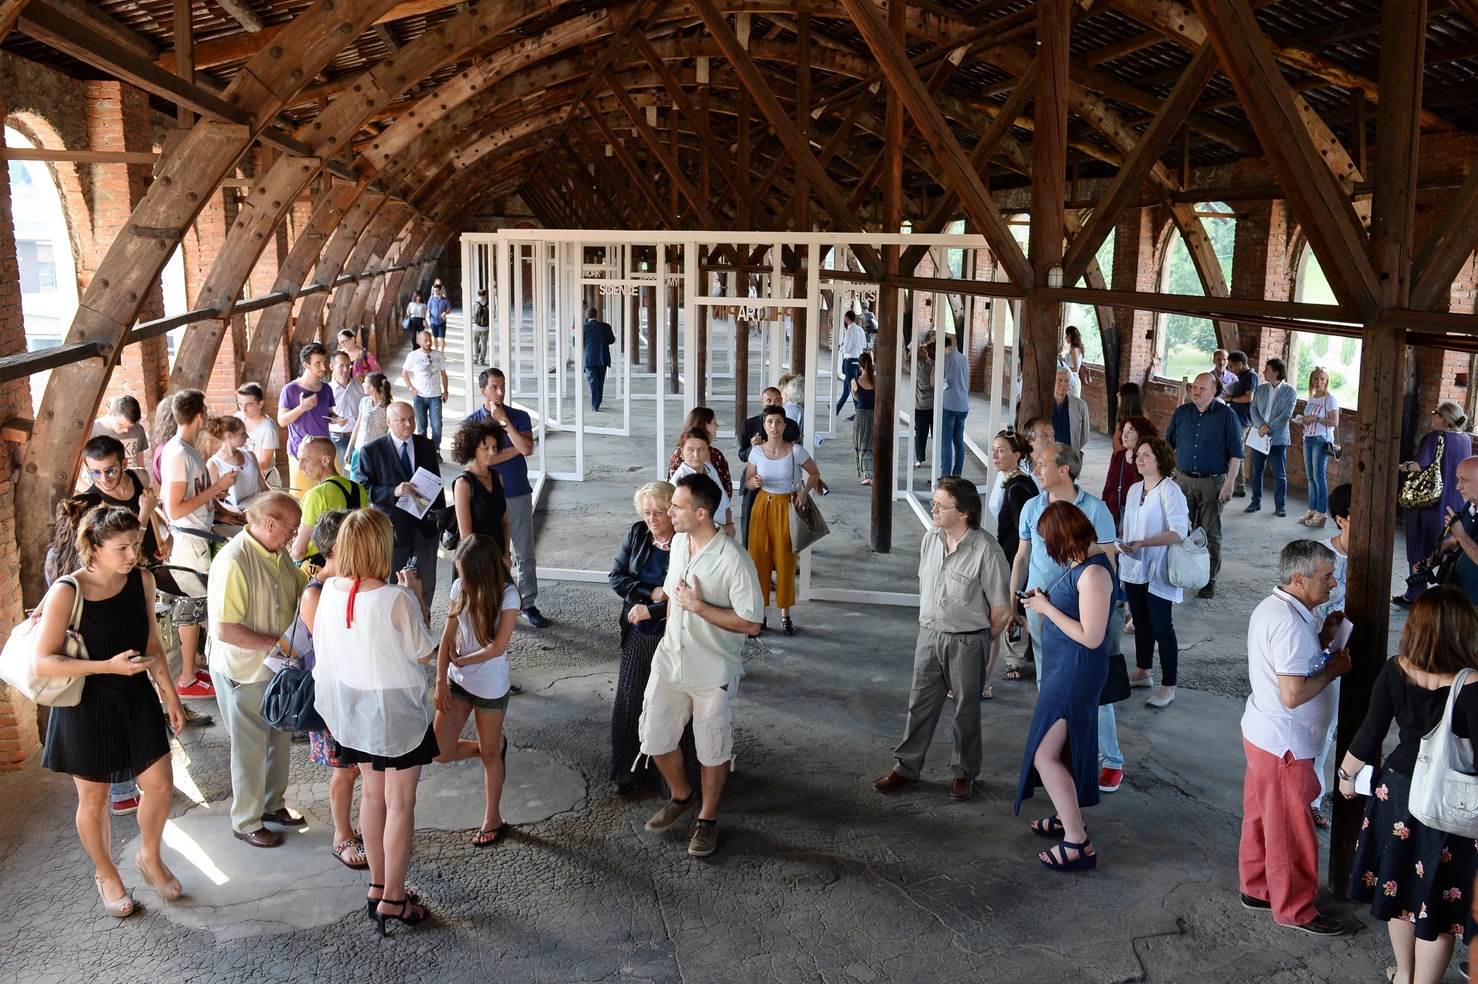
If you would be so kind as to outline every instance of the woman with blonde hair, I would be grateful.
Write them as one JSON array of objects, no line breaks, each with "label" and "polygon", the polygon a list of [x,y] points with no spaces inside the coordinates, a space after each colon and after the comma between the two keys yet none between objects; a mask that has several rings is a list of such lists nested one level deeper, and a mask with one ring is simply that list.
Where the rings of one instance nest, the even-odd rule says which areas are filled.
[{"label": "woman with blonde hair", "polygon": [[1321,367],[1314,367],[1308,378],[1309,393],[1303,413],[1299,420],[1303,428],[1303,445],[1308,491],[1309,510],[1297,521],[1302,525],[1321,529],[1326,523],[1329,510],[1326,471],[1330,447],[1336,443],[1339,418],[1339,407],[1336,398],[1329,390],[1329,373]]},{"label": "woman with blonde hair", "polygon": [[[1452,687],[1460,671],[1478,671],[1478,612],[1459,590],[1435,586],[1413,602],[1396,655],[1383,666],[1376,679],[1367,716],[1351,742],[1338,771],[1340,795],[1354,798],[1356,773],[1380,756],[1391,723],[1398,725],[1399,743],[1372,781],[1347,893],[1352,900],[1371,903],[1371,916],[1386,923],[1396,965],[1387,969],[1387,980],[1401,984],[1436,984],[1443,979],[1457,940],[1465,934],[1478,859],[1474,839],[1427,826],[1410,814],[1409,792],[1422,738],[1442,724]],[[1478,739],[1478,677],[1470,676],[1458,692],[1448,726],[1459,739]]]},{"label": "woman with blonde hair", "polygon": [[338,574],[324,583],[314,621],[316,707],[339,744],[342,761],[358,765],[363,783],[360,814],[361,830],[371,873],[367,912],[383,937],[388,919],[415,926],[429,916],[429,910],[405,889],[413,841],[416,791],[421,769],[438,755],[423,665],[435,656],[437,641],[425,625],[419,580],[413,569],[391,574],[393,531],[389,519],[377,509],[352,510],[341,525],[334,551]]},{"label": "woman with blonde hair", "polygon": [[[99,506],[81,518],[73,544],[81,567],[54,583],[41,603],[33,669],[40,676],[86,677],[78,705],[51,708],[42,765],[73,777],[79,800],[76,815],[77,832],[95,868],[95,886],[109,916],[124,918],[138,911],[111,857],[110,783],[135,779],[144,794],[137,815],[141,839],[136,864],[141,875],[168,903],[182,896],[182,885],[165,865],[161,853],[162,832],[174,797],[168,727],[177,736],[184,724],[184,713],[167,665],[154,614],[154,579],[138,562],[142,532],[137,515],[121,507]],[[60,654],[73,631],[86,647],[86,657],[74,659]],[[78,592],[83,599],[77,625],[70,624]]]}]

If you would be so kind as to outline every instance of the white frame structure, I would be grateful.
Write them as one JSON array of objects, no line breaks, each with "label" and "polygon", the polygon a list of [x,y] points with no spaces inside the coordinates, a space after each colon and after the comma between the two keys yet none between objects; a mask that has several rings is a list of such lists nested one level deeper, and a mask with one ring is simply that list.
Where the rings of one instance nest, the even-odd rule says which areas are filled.
[{"label": "white frame structure", "polygon": [[[840,363],[835,364],[844,300],[879,297],[878,287],[835,277],[856,247],[929,246],[941,271],[947,249],[988,249],[983,236],[956,234],[892,234],[505,229],[495,233],[465,233],[461,239],[464,298],[485,287],[490,295],[489,359],[506,372],[509,401],[526,409],[535,421],[536,452],[530,468],[536,509],[546,479],[585,480],[585,433],[630,435],[633,400],[656,402],[655,468],[664,472],[667,460],[667,401],[682,400],[680,420],[694,405],[698,309],[732,309],[731,327],[724,348],[727,365],[720,373],[709,359],[707,380],[734,379],[741,321],[761,320],[759,362],[761,378],[775,378],[788,361],[787,327],[797,309],[806,312],[806,366],[803,445],[814,454],[816,436],[833,437]],[[619,424],[593,424],[582,397],[583,375],[567,366],[568,357],[582,350],[584,289],[594,287],[601,296],[619,299],[602,314],[616,331],[618,349],[607,384],[608,399],[622,408]],[[702,248],[768,246],[768,266],[756,297],[713,294],[698,266]],[[895,408],[896,440],[902,441],[909,467],[897,469],[891,498],[904,500],[925,529],[931,520],[922,499],[931,486],[915,489],[910,414]],[[918,594],[812,587],[810,551],[801,555],[798,599],[914,605]],[[657,353],[655,374],[634,367],[627,347],[631,334],[625,299],[649,289],[647,342]],[[575,467],[570,472],[549,472],[542,439],[551,431],[572,431],[575,437]],[[669,378],[668,290],[681,289],[679,350],[681,358],[676,389]],[[805,255],[806,296],[795,298],[780,264],[785,246]],[[999,427],[1004,334],[996,330],[994,370],[991,380],[991,434]],[[831,289],[831,364],[818,366],[822,286]],[[605,583],[608,572],[540,568],[540,577]],[[470,363],[467,369],[468,412],[481,403]],[[822,375],[827,381],[827,415],[816,414]],[[986,466],[991,481],[989,456],[970,440],[966,445]],[[635,258],[639,250],[657,258],[653,271]],[[936,397],[934,433],[937,447],[942,402]],[[969,352],[969,314],[960,350]],[[937,359],[943,356],[943,333],[936,333]],[[935,294],[935,312],[944,310],[942,294]],[[896,382],[903,386],[903,366],[899,359]],[[937,453],[928,478],[937,478]],[[828,250],[828,267],[822,268],[822,250]]]}]

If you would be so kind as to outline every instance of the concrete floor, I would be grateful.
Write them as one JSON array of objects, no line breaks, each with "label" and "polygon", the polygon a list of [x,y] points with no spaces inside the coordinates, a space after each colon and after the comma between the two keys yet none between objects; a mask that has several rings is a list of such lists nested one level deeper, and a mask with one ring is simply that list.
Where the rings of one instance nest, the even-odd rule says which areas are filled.
[{"label": "concrete floor", "polygon": [[[1246,689],[1244,634],[1247,614],[1272,585],[1268,558],[1303,527],[1234,509],[1227,514],[1228,553],[1215,601],[1192,601],[1177,609],[1184,670],[1175,705],[1157,712],[1137,697],[1118,706],[1127,781],[1088,816],[1100,868],[1079,876],[1043,872],[1027,819],[1048,812],[1044,798],[1010,811],[1035,689],[998,679],[985,711],[985,771],[972,801],[948,799],[949,728],[942,725],[922,783],[887,798],[872,791],[903,725],[916,620],[912,608],[812,602],[796,606],[797,636],[768,635],[750,644],[735,716],[737,767],[722,806],[719,852],[704,862],[687,857],[685,825],[659,836],[641,829],[658,800],[615,798],[606,779],[618,601],[603,584],[545,581],[538,602],[554,624],[540,632],[520,626],[511,646],[515,678],[526,688],[508,709],[510,782],[503,800],[512,835],[488,851],[467,843],[481,815],[482,779],[476,763],[428,767],[421,786],[411,883],[436,914],[430,923],[378,940],[363,916],[364,876],[338,865],[329,853],[326,771],[308,764],[306,745],[295,746],[290,800],[311,822],[278,850],[255,850],[229,837],[227,740],[222,727],[187,732],[175,751],[177,793],[165,851],[188,896],[166,906],[132,868],[138,833],[131,818],[114,821],[115,855],[144,912],[121,923],[103,914],[71,820],[76,800],[69,779],[36,769],[0,776],[0,938],[5,977],[18,981],[613,981],[1378,981],[1390,957],[1383,927],[1338,899],[1323,903],[1354,930],[1332,942],[1280,928],[1238,905],[1236,858],[1243,762],[1237,726]],[[637,420],[633,437],[590,437],[588,481],[553,483],[540,509],[540,566],[606,569],[631,521],[630,491],[655,475],[651,423]],[[835,533],[816,549],[817,586],[914,591],[918,527],[907,508],[895,507],[895,551],[879,556],[868,550],[866,492],[855,483],[849,434],[822,446],[818,459],[835,492],[823,502]],[[1108,459],[1107,442],[1095,436],[1083,484],[1096,492]],[[550,452],[568,453],[569,435],[551,436]]]}]

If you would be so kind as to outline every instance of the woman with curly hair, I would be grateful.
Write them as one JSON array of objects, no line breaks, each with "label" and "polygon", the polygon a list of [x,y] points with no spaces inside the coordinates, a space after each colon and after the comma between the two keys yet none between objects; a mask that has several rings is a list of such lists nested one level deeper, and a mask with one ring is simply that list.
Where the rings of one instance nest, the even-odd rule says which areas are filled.
[{"label": "woman with curly hair", "polygon": [[490,417],[465,421],[454,436],[451,451],[452,460],[465,469],[452,483],[452,499],[460,539],[476,533],[487,536],[499,545],[507,558],[510,544],[510,528],[501,476],[493,467],[504,432],[502,426]]}]

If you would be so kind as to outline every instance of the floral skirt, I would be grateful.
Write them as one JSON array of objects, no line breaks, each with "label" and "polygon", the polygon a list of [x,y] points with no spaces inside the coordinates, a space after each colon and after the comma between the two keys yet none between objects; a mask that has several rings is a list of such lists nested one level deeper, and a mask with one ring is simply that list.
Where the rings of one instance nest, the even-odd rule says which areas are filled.
[{"label": "floral skirt", "polygon": [[1357,846],[1348,895],[1354,901],[1371,903],[1371,915],[1380,920],[1400,919],[1414,924],[1417,938],[1430,941],[1447,932],[1462,941],[1470,924],[1470,894],[1478,861],[1478,847],[1473,839],[1429,828],[1411,817],[1408,808],[1410,778],[1388,769],[1382,773],[1368,801]]}]

